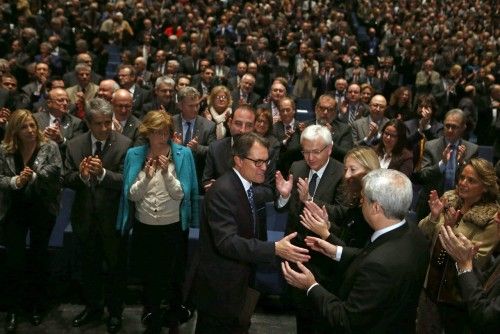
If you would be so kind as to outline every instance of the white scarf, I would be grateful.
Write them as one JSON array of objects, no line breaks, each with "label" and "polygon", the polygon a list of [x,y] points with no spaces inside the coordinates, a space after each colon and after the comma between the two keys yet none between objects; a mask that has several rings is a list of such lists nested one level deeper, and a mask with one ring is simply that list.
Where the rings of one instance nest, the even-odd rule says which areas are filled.
[{"label": "white scarf", "polygon": [[232,114],[232,110],[229,106],[224,112],[220,114],[211,106],[209,109],[210,115],[212,116],[212,120],[216,123],[216,137],[217,139],[221,139],[225,137],[227,131],[224,125],[225,125],[226,119],[226,115],[228,116]]}]

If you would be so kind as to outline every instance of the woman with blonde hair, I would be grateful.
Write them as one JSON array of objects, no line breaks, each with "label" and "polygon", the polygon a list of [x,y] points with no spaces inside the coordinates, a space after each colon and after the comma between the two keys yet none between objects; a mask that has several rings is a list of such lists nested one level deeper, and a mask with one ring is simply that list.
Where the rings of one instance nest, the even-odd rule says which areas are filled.
[{"label": "woman with blonde hair", "polygon": [[[5,269],[8,287],[5,291],[7,314],[5,330],[8,334],[16,331],[21,304],[31,307],[30,322],[37,327],[41,322],[41,310],[44,301],[49,240],[59,207],[60,178],[62,163],[59,149],[56,143],[46,140],[31,112],[22,108],[12,113],[7,124],[5,137],[0,148],[0,226],[4,232],[6,251]],[[30,270],[25,273],[28,256],[26,252],[26,237],[29,230],[30,236]]]},{"label": "woman with blonde hair", "polygon": [[208,98],[208,104],[203,116],[208,119],[214,121],[216,124],[216,138],[221,139],[225,137],[230,135],[229,131],[229,127],[227,121],[232,114],[232,98],[229,89],[225,86],[220,85],[213,88]]},{"label": "woman with blonde hair", "polygon": [[306,202],[304,210],[301,218],[301,223],[307,228],[322,238],[329,241],[334,244],[361,248],[365,245],[373,231],[366,222],[362,213],[360,200],[361,196],[362,178],[371,171],[380,168],[379,160],[375,151],[368,147],[357,147],[350,150],[346,155],[344,161],[344,178],[339,191],[341,192],[343,200],[342,206],[334,222],[329,223],[329,218],[325,208],[321,208],[312,201]]},{"label": "woman with blonde hair", "polygon": [[[185,236],[190,226],[198,226],[198,186],[194,161],[191,150],[172,141],[173,127],[172,116],[162,111],[150,111],[145,116],[139,128],[140,135],[147,139],[148,144],[129,149],[125,159],[123,179],[124,183],[117,223],[117,227],[125,236],[133,225],[133,249],[144,284],[144,309],[143,320],[148,319],[148,333],[160,333],[162,324],[160,305],[164,298],[171,304],[171,309],[180,308],[182,299],[179,289],[172,289],[185,270],[185,258],[187,254],[187,240]],[[172,331],[177,324],[169,324]]]},{"label": "woman with blonde hair", "polygon": [[476,262],[480,268],[488,261],[490,253],[496,246],[498,242],[494,217],[499,209],[497,201],[499,192],[495,170],[492,164],[483,158],[473,158],[463,166],[458,179],[456,189],[445,192],[440,199],[435,189],[431,191],[429,197],[430,214],[419,222],[419,228],[433,242],[431,258],[426,281],[424,285],[425,292],[422,298],[418,323],[422,326],[421,332],[429,332],[427,326],[442,327],[446,333],[461,333],[468,332],[467,312],[461,299],[457,282],[457,276],[463,273],[455,267],[454,261],[446,254],[438,237],[441,226],[450,226],[455,234],[461,234],[477,245]]}]

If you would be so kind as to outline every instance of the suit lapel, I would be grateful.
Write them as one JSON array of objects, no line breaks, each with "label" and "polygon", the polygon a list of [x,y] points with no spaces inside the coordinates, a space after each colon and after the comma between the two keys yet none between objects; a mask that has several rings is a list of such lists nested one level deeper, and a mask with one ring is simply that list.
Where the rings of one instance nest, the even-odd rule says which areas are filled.
[{"label": "suit lapel", "polygon": [[7,165],[12,173],[12,175],[16,175],[15,163],[14,159],[14,155],[12,154],[6,154],[5,157],[7,164]]},{"label": "suit lapel", "polygon": [[332,159],[331,157],[320,180],[318,185],[317,185],[315,194],[315,198],[322,198],[322,194],[327,190],[333,186],[330,181],[331,181],[331,175],[335,173],[335,170],[333,170],[333,164]]}]

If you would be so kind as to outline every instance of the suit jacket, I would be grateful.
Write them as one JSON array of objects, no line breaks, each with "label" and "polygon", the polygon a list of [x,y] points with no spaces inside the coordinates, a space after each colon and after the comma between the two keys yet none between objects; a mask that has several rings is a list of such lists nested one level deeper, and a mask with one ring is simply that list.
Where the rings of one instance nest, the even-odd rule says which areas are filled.
[{"label": "suit jacket", "polygon": [[[366,145],[369,144],[365,142],[364,139],[369,133],[369,127],[371,120],[370,116],[366,116],[355,121],[352,125],[352,136],[354,145],[358,146],[361,145]],[[378,136],[374,137],[371,142],[372,145],[378,142],[380,138],[381,133],[380,132],[383,127],[389,120],[389,119],[385,117],[380,121]]]},{"label": "suit jacket", "polygon": [[277,169],[280,170],[283,175],[288,175],[289,170],[293,162],[300,160],[303,158],[301,151],[300,141],[300,137],[301,133],[298,124],[300,123],[295,119],[293,131],[294,132],[289,140],[284,144],[285,137],[285,126],[281,120],[273,124],[273,134],[276,138],[279,143],[280,147],[279,156],[278,158]]},{"label": "suit jacket", "polygon": [[478,270],[476,266],[475,271],[458,275],[458,282],[463,299],[467,305],[470,323],[472,328],[485,333],[494,333],[500,326],[500,256],[495,259],[484,271]]},{"label": "suit jacket", "polygon": [[343,333],[411,333],[415,331],[416,310],[429,259],[429,246],[427,241],[417,228],[406,223],[404,225],[382,235],[361,250],[344,247],[340,262],[340,266],[348,266],[337,297],[320,285],[313,287],[309,293],[309,297],[323,317],[325,317],[336,332]]},{"label": "suit jacket", "polygon": [[[369,113],[369,106],[366,104],[360,101],[354,108],[355,112],[355,120],[357,120],[368,115]],[[339,109],[337,120],[339,121],[347,124],[349,121],[349,109],[350,107],[348,103],[347,108],[347,112],[345,113],[341,113]]]},{"label": "suit jacket", "polygon": [[370,77],[364,76],[363,80],[360,80],[359,84],[367,83],[371,85],[373,87],[376,94],[382,93],[383,89],[383,83],[379,78],[375,77]]},{"label": "suit jacket", "polygon": [[71,213],[71,221],[74,232],[83,240],[87,238],[91,224],[100,224],[102,235],[116,235],[115,226],[123,183],[123,165],[126,152],[131,145],[130,139],[112,130],[103,148],[102,163],[106,173],[102,181],[89,184],[85,183],[80,177],[79,166],[83,158],[92,155],[93,151],[90,131],[70,140],[67,145],[64,178],[64,185],[75,191],[75,198]]},{"label": "suit jacket", "polygon": [[265,230],[265,226],[260,225],[258,219],[256,228],[254,229],[251,209],[246,192],[240,179],[233,170],[229,170],[215,182],[206,194],[204,208],[205,216],[200,225],[200,232],[199,261],[196,272],[194,286],[194,301],[198,310],[216,317],[238,317],[243,307],[247,288],[251,286],[255,263],[269,263],[275,261],[275,254],[274,243],[262,241]]},{"label": "suit jacket", "polygon": [[[91,82],[86,88],[84,98],[85,96],[85,101],[87,101],[95,97],[99,89],[99,86]],[[77,92],[81,92],[82,91],[81,87],[77,84],[66,89],[67,93],[71,103],[75,104],[77,100],[76,95]]]},{"label": "suit jacket", "polygon": [[151,102],[152,98],[151,91],[145,89],[140,87],[137,85],[135,85],[133,96],[133,106],[132,111],[134,115],[135,116],[140,119],[142,118],[143,114],[143,107],[145,103]]},{"label": "suit jacket", "polygon": [[[240,102],[240,88],[236,88],[232,91],[231,95],[232,99],[232,110],[234,111],[239,106]],[[261,100],[260,96],[254,92],[251,92],[248,97],[247,100],[247,104],[251,105],[254,109],[257,108],[258,105]]]},{"label": "suit jacket", "polygon": [[[442,153],[446,147],[446,143],[444,137],[440,138],[426,142],[424,152],[421,169],[416,175],[416,181],[422,184],[423,188],[418,199],[416,211],[419,220],[428,214],[429,210],[428,204],[427,202],[430,190],[436,189],[440,197],[444,191],[444,173],[441,172],[439,168],[439,162],[442,158]],[[478,155],[478,146],[465,140],[461,140],[460,144],[464,144],[466,148],[464,160],[465,162]],[[459,171],[459,168],[457,168],[457,175]]]},{"label": "suit jacket", "polygon": [[[193,137],[197,136],[198,140],[198,147],[196,151],[192,151],[193,155],[195,159],[196,169],[197,174],[199,181],[202,178],[209,144],[216,140],[215,131],[215,123],[201,116],[197,115],[195,121],[194,127],[192,130]],[[182,122],[181,114],[173,115],[174,131],[181,134],[183,133]]]},{"label": "suit jacket", "polygon": [[127,137],[132,141],[133,145],[136,145],[140,139],[139,133],[138,129],[141,122],[138,118],[133,115],[130,115],[130,116],[127,120],[121,132],[121,134]]},{"label": "suit jacket", "polygon": [[[202,184],[204,185],[212,179],[216,179],[232,169],[232,163],[233,159],[232,154],[232,137],[228,137],[218,140],[216,140],[209,144],[206,161],[203,173]],[[272,160],[271,163],[267,168],[266,173],[266,178],[263,184],[256,186],[254,190],[255,194],[255,201],[257,205],[262,205],[266,202],[272,201],[274,197],[275,172],[276,166]]]},{"label": "suit jacket", "polygon": [[[63,113],[61,119],[60,130],[62,135],[64,138],[63,142],[59,144],[59,148],[63,161],[65,158],[65,154],[67,145],[67,141],[71,140],[72,138],[81,134],[84,132],[85,123],[78,118],[68,113]],[[40,111],[32,115],[37,120],[40,131],[44,131],[46,127],[50,126],[50,116],[48,111]]]},{"label": "suit jacket", "polygon": [[[337,218],[342,217],[342,212],[340,204],[342,196],[338,190],[343,178],[343,165],[334,159],[330,158],[325,170],[317,185],[315,194],[313,200],[321,207],[325,204],[330,220],[337,221]],[[286,235],[293,232],[298,232],[297,236],[292,242],[298,246],[305,247],[304,238],[309,235],[316,235],[304,227],[300,222],[300,215],[305,205],[300,201],[296,182],[294,182],[290,198],[284,208],[277,208],[281,211],[287,208],[289,213],[288,220],[285,232]],[[330,266],[326,265],[332,260],[319,253],[312,253],[311,259],[306,265],[312,270],[319,282],[330,281],[330,271],[323,271]],[[294,178],[294,181],[300,178],[308,178],[310,169],[303,159],[292,164],[290,171]]]},{"label": "suit jacket", "polygon": [[[140,118],[135,112],[136,117],[140,119],[150,111],[155,110],[160,110],[161,106],[157,99],[155,98],[151,102],[145,103],[142,107],[141,114]],[[178,109],[175,102],[173,98],[171,102],[167,106],[163,106],[166,111],[172,115],[180,113]]]},{"label": "suit jacket", "polygon": [[[199,220],[198,195],[198,187],[193,158],[189,149],[171,142],[172,157],[175,167],[176,178],[180,181],[183,192],[183,197],[180,208],[181,225],[183,230],[187,230],[190,226],[197,227]],[[120,205],[116,223],[116,228],[123,236],[127,233],[132,226],[134,219],[132,208],[129,198],[129,192],[131,187],[136,180],[139,173],[143,168],[149,149],[149,145],[144,145],[129,149],[125,158],[125,164],[123,176],[123,191],[120,200]]]},{"label": "suit jacket", "polygon": [[60,154],[56,144],[51,140],[41,144],[33,165],[33,169],[37,176],[34,182],[30,182],[21,190],[13,190],[11,186],[12,177],[17,176],[15,165],[14,155],[6,152],[4,148],[0,145],[0,222],[2,221],[10,207],[12,199],[11,199],[13,191],[24,191],[29,194],[34,194],[41,200],[45,208],[55,216],[59,211],[59,197],[61,182],[62,163]]}]

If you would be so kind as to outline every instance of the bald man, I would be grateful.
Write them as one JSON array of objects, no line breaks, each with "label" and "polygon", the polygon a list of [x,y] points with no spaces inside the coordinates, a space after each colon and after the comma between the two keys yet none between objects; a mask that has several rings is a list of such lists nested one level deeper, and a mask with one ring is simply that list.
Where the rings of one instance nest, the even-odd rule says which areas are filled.
[{"label": "bald man", "polygon": [[111,102],[112,98],[114,92],[120,88],[117,82],[111,79],[107,79],[102,81],[99,85],[99,88],[97,93],[97,97],[102,98],[108,101],[109,102]]},{"label": "bald man", "polygon": [[131,139],[134,145],[138,144],[139,138],[138,128],[141,122],[132,114],[133,102],[133,96],[128,90],[124,89],[117,89],[113,94],[111,99],[111,103],[113,108],[113,130],[118,132],[127,137]]}]

